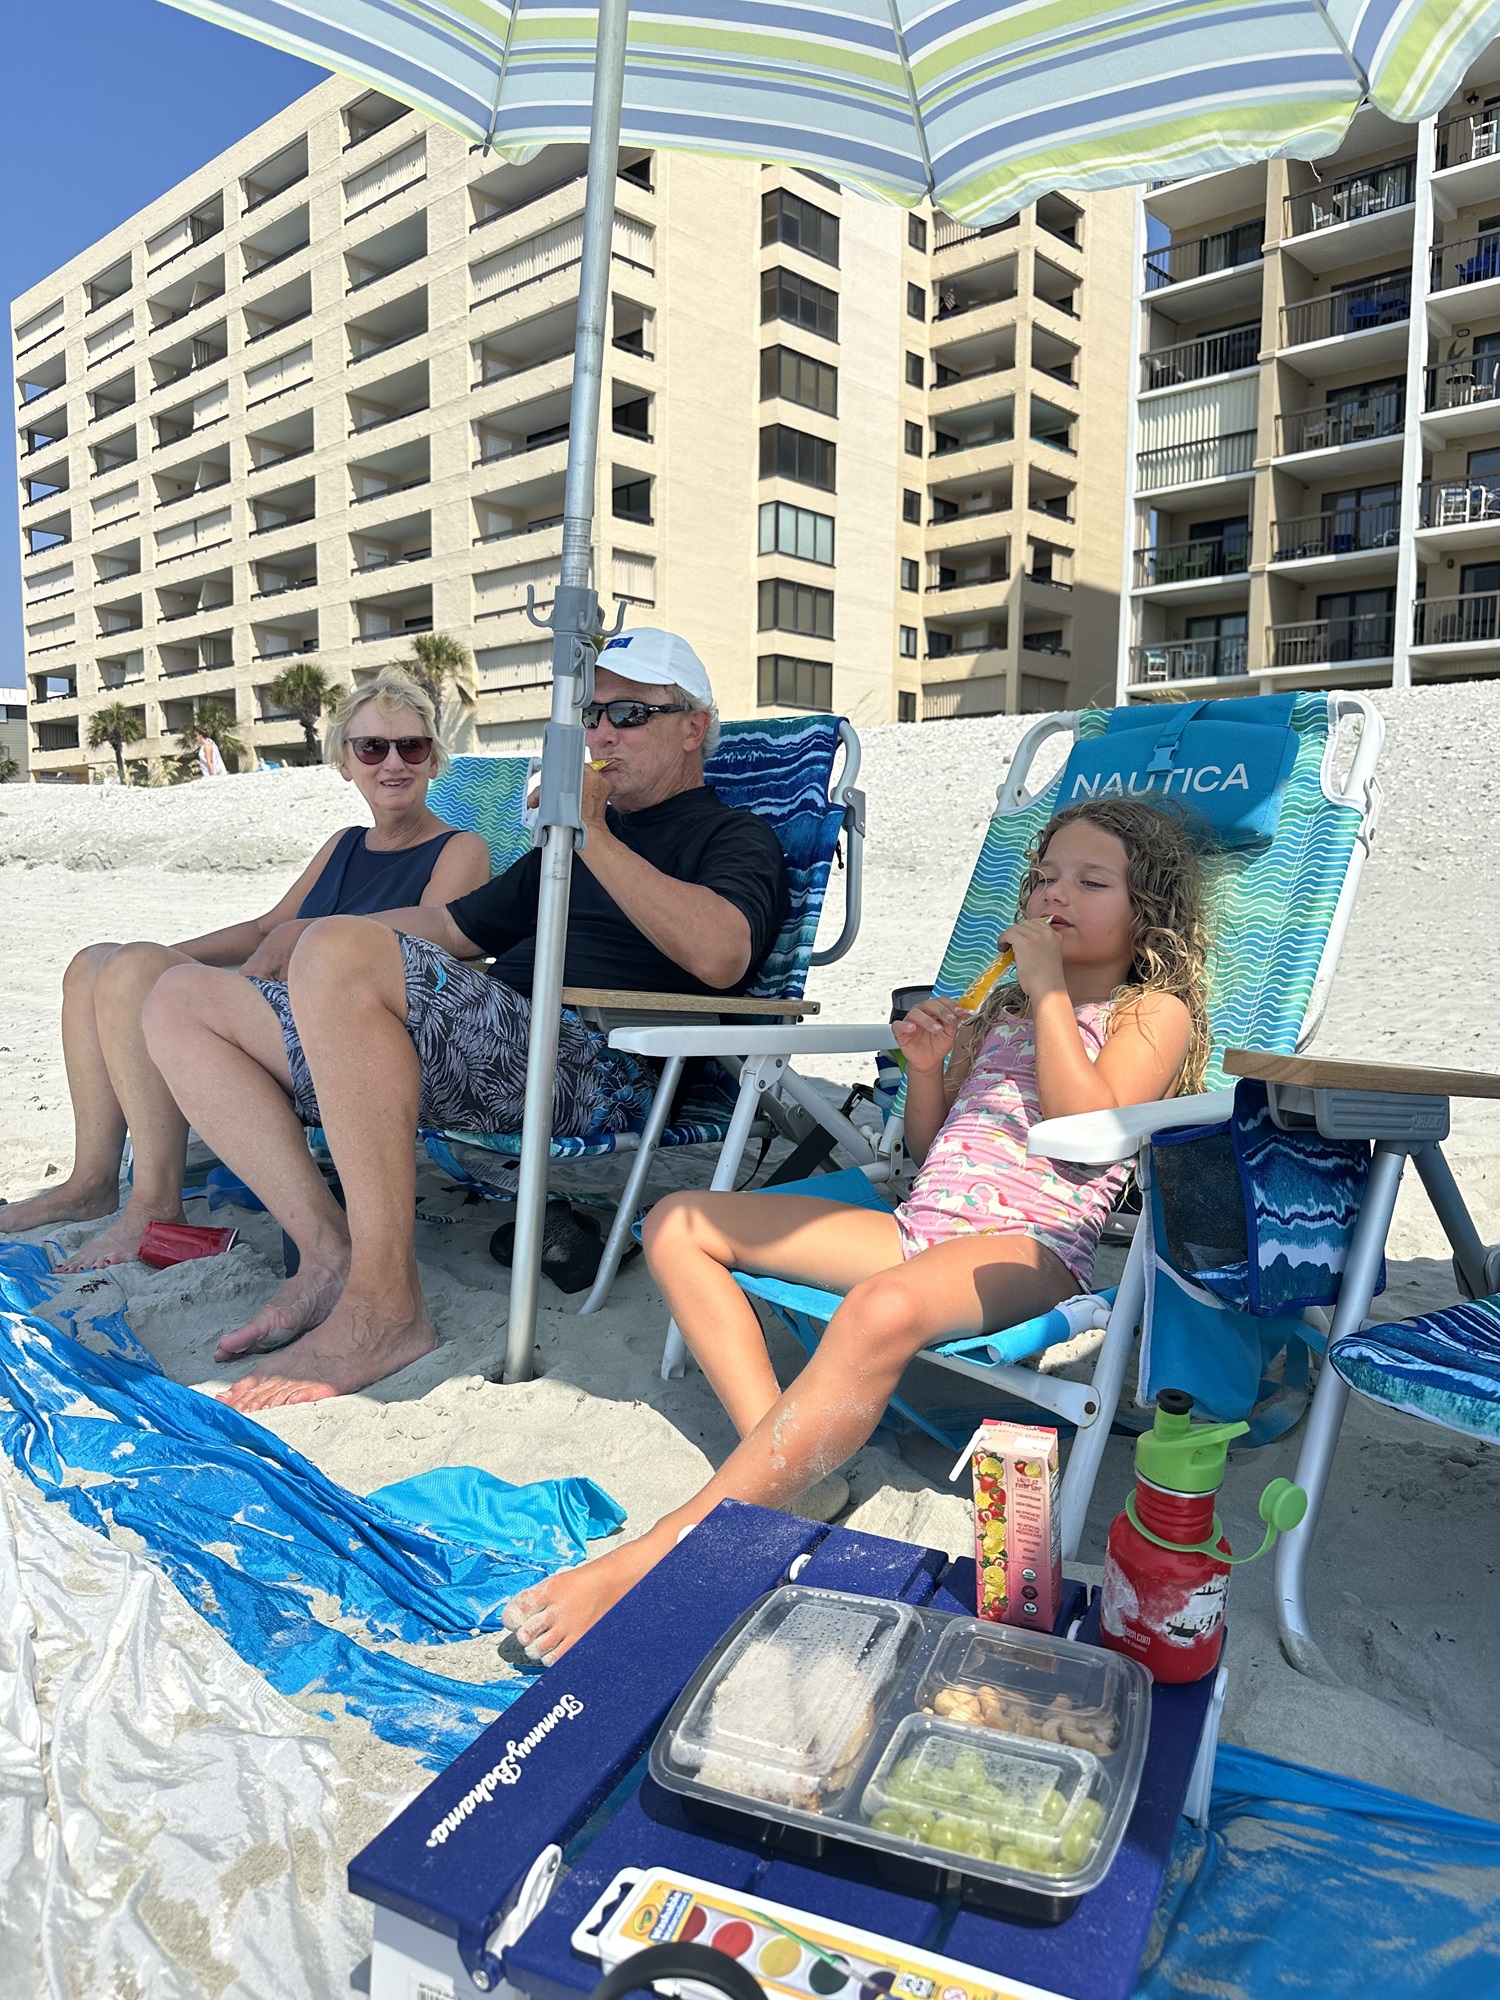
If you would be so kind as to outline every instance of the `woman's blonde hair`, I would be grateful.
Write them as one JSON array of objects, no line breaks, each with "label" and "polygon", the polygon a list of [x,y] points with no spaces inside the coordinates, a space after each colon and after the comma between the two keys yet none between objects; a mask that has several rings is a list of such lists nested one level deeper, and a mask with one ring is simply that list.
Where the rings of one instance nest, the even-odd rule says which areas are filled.
[{"label": "woman's blonde hair", "polygon": [[371,680],[344,693],[327,728],[324,746],[325,761],[332,766],[341,765],[352,717],[363,706],[372,701],[384,718],[404,707],[415,711],[423,721],[423,732],[431,737],[433,745],[434,776],[440,774],[450,761],[450,753],[439,732],[435,709],[430,695],[417,680],[397,666],[382,668]]},{"label": "woman's blonde hair", "polygon": [[[1018,896],[1018,917],[1041,879],[1041,865],[1053,837],[1068,824],[1083,821],[1115,836],[1126,850],[1126,886],[1133,917],[1133,958],[1129,973],[1111,999],[1117,1008],[1149,992],[1171,993],[1183,1002],[1191,1019],[1191,1039],[1177,1084],[1183,1093],[1201,1090],[1212,1046],[1207,1007],[1209,942],[1204,875],[1198,846],[1186,814],[1163,805],[1125,799],[1088,800],[1061,810],[1040,832],[1029,853]],[[1030,1004],[1016,981],[1009,978],[994,990],[976,1017],[975,1034],[981,1039],[1001,1014],[1027,1014]]]}]

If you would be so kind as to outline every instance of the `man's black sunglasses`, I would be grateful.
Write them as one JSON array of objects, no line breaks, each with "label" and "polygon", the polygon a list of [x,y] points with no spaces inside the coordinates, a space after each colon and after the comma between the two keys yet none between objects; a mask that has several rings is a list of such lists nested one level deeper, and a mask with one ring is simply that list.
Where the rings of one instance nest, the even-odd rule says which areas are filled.
[{"label": "man's black sunglasses", "polygon": [[636,700],[621,699],[605,702],[594,702],[585,705],[582,711],[583,726],[588,730],[596,729],[606,715],[612,728],[621,730],[641,727],[654,715],[665,713],[682,713],[689,712],[680,704],[649,704]]}]

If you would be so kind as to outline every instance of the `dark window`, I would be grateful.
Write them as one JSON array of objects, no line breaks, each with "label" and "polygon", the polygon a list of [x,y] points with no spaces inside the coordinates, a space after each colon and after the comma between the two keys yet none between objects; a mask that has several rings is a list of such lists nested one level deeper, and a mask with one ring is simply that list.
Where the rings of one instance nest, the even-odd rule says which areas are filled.
[{"label": "dark window", "polygon": [[927,226],[925,220],[911,213],[908,217],[908,243],[915,250],[925,252],[927,245]]},{"label": "dark window", "polygon": [[915,283],[907,283],[907,315],[918,320],[925,320],[927,297],[925,290]]},{"label": "dark window", "polygon": [[950,633],[929,629],[927,651],[929,658],[943,658],[951,656],[953,652],[953,638]]},{"label": "dark window", "polygon": [[769,425],[761,428],[760,473],[762,477],[781,476],[828,491],[835,490],[836,464],[836,448],[832,443],[784,425]]},{"label": "dark window", "polygon": [[762,554],[781,553],[829,566],[834,563],[834,519],[830,516],[782,502],[765,502],[759,508],[758,552]]},{"label": "dark window", "polygon": [[899,651],[902,658],[916,658],[918,649],[918,638],[917,627],[902,625],[899,629]]},{"label": "dark window", "polygon": [[777,396],[832,417],[837,415],[837,368],[786,347],[776,346],[761,351],[761,395],[763,400]]},{"label": "dark window", "polygon": [[839,222],[835,215],[785,190],[774,190],[762,195],[762,244],[782,242],[836,268],[839,261]]},{"label": "dark window", "polygon": [[902,518],[906,523],[920,525],[922,517],[922,505],[920,492],[906,488],[903,492],[902,509]]},{"label": "dark window", "polygon": [[759,629],[791,631],[800,635],[829,640],[833,638],[834,595],[831,591],[787,580],[767,579],[759,584]]},{"label": "dark window", "polygon": [[832,664],[776,655],[760,656],[758,663],[758,705],[829,711],[832,707]]},{"label": "dark window", "polygon": [[761,273],[761,323],[782,320],[833,341],[838,339],[838,294],[780,266]]},{"label": "dark window", "polygon": [[924,358],[919,354],[910,351],[906,352],[906,380],[908,385],[918,388],[924,387],[925,379]]},{"label": "dark window", "polygon": [[899,723],[917,722],[917,699],[914,691],[899,691],[897,699],[898,703],[897,719]]},{"label": "dark window", "polygon": [[920,570],[918,560],[909,558],[902,558],[900,564],[900,581],[902,590],[914,592],[920,590]]},{"label": "dark window", "polygon": [[614,486],[612,513],[617,518],[649,524],[651,520],[651,482],[649,477]]},{"label": "dark window", "polygon": [[924,450],[924,431],[922,425],[908,420],[904,425],[905,447],[906,454],[922,457]]}]

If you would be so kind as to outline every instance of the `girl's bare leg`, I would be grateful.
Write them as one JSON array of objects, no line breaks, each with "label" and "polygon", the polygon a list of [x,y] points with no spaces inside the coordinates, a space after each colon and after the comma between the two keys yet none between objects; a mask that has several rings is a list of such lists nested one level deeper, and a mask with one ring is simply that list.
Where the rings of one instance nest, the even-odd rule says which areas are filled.
[{"label": "girl's bare leg", "polygon": [[184,954],[154,943],[131,943],[118,948],[100,970],[93,995],[98,1040],[115,1098],[127,1122],[133,1145],[132,1185],[126,1208],[110,1226],[57,1268],[67,1273],[95,1269],[136,1258],[149,1221],[185,1221],[181,1198],[189,1127],[146,1047],[141,1018],[144,1004],[161,973],[175,966],[195,963]]},{"label": "girl's bare leg", "polygon": [[[856,1283],[830,1322],[813,1357],[790,1388],[777,1396],[704,1489],[638,1539],[521,1593],[506,1607],[505,1620],[531,1656],[551,1664],[675,1545],[679,1537],[726,1497],[774,1507],[841,1464],[869,1438],[911,1357],[931,1339],[998,1329],[1049,1309],[1076,1289],[1076,1282],[1059,1260],[1029,1237],[986,1234],[953,1239]],[[680,1277],[652,1266],[664,1289],[681,1285]],[[735,1243],[734,1263],[753,1263]],[[775,1275],[822,1277],[783,1269]],[[833,1211],[846,1226],[850,1211]]]},{"label": "girl's bare leg", "polygon": [[113,1214],[119,1205],[119,1177],[127,1125],[101,1047],[95,1012],[96,985],[101,971],[120,947],[109,942],[86,947],[70,963],[63,977],[62,1030],[64,1058],[75,1124],[75,1150],[72,1170],[64,1181],[26,1200],[4,1205],[0,1228],[6,1234],[63,1222],[88,1220]]}]

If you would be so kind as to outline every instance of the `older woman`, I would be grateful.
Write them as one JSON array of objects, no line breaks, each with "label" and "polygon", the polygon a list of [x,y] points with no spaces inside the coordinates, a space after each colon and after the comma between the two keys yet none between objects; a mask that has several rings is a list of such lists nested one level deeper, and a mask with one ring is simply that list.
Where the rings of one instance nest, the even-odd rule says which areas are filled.
[{"label": "older woman", "polygon": [[164,970],[189,961],[257,973],[257,956],[273,932],[288,921],[448,904],[490,881],[490,853],[480,836],[450,828],[426,806],[427,785],[448,763],[431,700],[415,680],[389,668],[345,698],[328,727],[324,756],[358,789],[373,815],[373,827],[351,826],[328,840],[279,902],[262,916],[169,947],[150,943],[94,944],[77,954],[64,974],[62,1020],[65,1061],[75,1119],[73,1170],[62,1184],[0,1210],[4,1233],[115,1215],[126,1130],[134,1148],[133,1182],[127,1205],[106,1230],[60,1267],[67,1272],[96,1268],[134,1258],[150,1220],[183,1221],[181,1199],[188,1126],[147,1051],[141,1029],[142,1005]]}]

